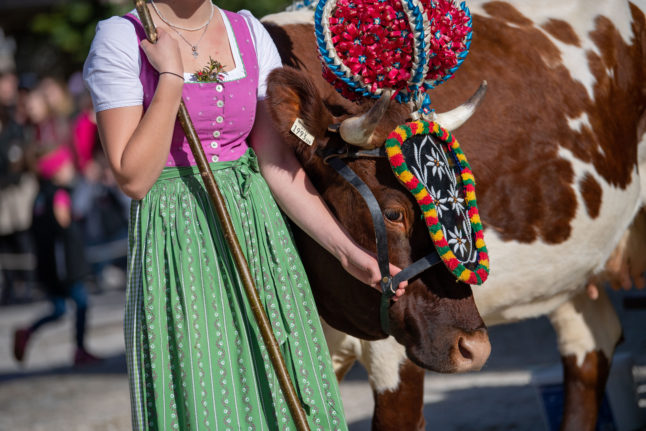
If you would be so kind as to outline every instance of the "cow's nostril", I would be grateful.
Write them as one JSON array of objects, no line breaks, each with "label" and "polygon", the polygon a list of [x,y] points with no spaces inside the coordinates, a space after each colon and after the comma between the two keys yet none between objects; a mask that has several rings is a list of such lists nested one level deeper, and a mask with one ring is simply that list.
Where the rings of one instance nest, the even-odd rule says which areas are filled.
[{"label": "cow's nostril", "polygon": [[491,347],[486,329],[480,329],[472,332],[463,332],[458,338],[456,347],[452,356],[456,365],[456,371],[460,372],[480,370],[488,358],[491,351]]},{"label": "cow's nostril", "polygon": [[467,346],[463,337],[460,337],[458,343],[458,348],[460,353],[463,358],[469,360],[473,360],[473,355],[472,353]]}]

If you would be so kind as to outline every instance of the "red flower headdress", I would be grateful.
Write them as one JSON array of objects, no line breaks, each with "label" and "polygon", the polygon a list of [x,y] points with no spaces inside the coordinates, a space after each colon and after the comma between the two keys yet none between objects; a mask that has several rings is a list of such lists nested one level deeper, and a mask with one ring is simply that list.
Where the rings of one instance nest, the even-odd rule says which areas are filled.
[{"label": "red flower headdress", "polygon": [[323,76],[347,98],[354,100],[362,96],[378,97],[384,89],[395,89],[398,102],[412,102],[419,110],[424,104],[425,92],[452,76],[467,55],[471,39],[471,15],[464,3],[457,7],[452,0],[320,0],[315,13],[317,42],[323,65]]}]

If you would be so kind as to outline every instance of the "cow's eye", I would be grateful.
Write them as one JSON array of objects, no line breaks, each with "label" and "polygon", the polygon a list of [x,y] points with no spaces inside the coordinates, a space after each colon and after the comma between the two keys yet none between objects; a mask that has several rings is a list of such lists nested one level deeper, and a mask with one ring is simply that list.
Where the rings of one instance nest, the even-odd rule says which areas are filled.
[{"label": "cow's eye", "polygon": [[398,209],[393,209],[389,208],[384,211],[384,215],[389,221],[393,222],[400,223],[404,221],[404,216],[403,211],[402,211]]}]

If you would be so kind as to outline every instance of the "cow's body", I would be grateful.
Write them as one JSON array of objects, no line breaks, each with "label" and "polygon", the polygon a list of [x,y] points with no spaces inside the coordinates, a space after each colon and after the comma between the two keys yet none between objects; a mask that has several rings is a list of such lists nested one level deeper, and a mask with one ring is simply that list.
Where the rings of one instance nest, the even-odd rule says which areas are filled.
[{"label": "cow's body", "polygon": [[640,206],[640,185],[637,169],[637,133],[644,107],[642,44],[634,45],[631,15],[627,1],[588,1],[577,2],[515,2],[515,9],[506,3],[471,3],[474,20],[474,40],[469,59],[453,81],[436,90],[432,97],[441,111],[443,101],[466,94],[477,80],[486,79],[491,86],[486,102],[478,113],[457,133],[476,174],[481,213],[487,227],[487,240],[492,262],[492,275],[485,288],[475,290],[479,308],[488,323],[497,323],[549,313],[580,290],[589,276],[601,269]]},{"label": "cow's body", "polygon": [[[470,1],[474,33],[471,52],[454,78],[431,92],[434,107],[441,112],[467,98],[481,80],[488,80],[489,92],[481,109],[456,133],[476,176],[479,206],[492,266],[490,277],[483,287],[473,288],[480,313],[488,325],[548,314],[557,332],[566,378],[566,402],[565,429],[592,429],[605,380],[613,352],[621,331],[618,319],[603,291],[594,301],[585,289],[592,276],[600,272],[646,198],[646,186],[640,183],[639,164],[646,162],[646,117],[646,43],[645,2],[630,3],[617,0],[544,1],[536,2],[518,0],[510,2]],[[375,425],[382,429],[404,429],[389,416],[393,410],[380,408],[400,396],[408,396],[410,411],[399,409],[401,418],[420,426],[422,373],[406,360],[403,349],[394,347],[392,339],[370,344],[330,330],[330,347],[342,373],[349,362],[358,359],[368,368],[376,397]],[[277,40],[286,64],[308,71],[325,99],[341,104],[321,78],[319,66],[310,27],[281,24],[285,33]],[[284,40],[294,43],[285,51]]]}]

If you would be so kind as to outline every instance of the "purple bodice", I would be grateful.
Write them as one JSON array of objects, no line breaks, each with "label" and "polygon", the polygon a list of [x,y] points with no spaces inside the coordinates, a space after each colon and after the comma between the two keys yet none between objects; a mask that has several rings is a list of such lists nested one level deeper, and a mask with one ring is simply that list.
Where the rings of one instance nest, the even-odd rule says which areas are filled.
[{"label": "purple bodice", "polygon": [[[246,21],[241,15],[220,9],[229,21],[236,39],[231,43],[232,49],[239,49],[242,64],[235,66],[244,69],[243,77],[239,79],[220,83],[185,82],[182,95],[184,101],[209,162],[236,160],[244,154],[248,147],[246,140],[254,123],[256,109],[259,72],[258,63],[250,31]],[[195,160],[181,125],[176,121],[169,155],[166,166],[184,166],[195,165]],[[143,110],[149,106],[155,91],[159,76],[140,48],[142,63],[140,78],[144,92]],[[125,17],[134,23],[139,41],[146,37],[139,19],[128,13]]]}]

